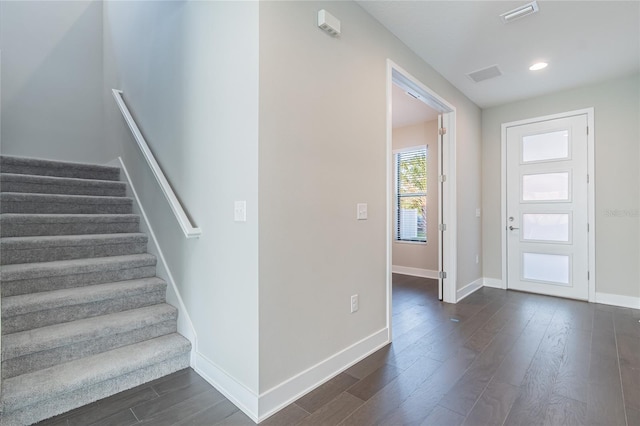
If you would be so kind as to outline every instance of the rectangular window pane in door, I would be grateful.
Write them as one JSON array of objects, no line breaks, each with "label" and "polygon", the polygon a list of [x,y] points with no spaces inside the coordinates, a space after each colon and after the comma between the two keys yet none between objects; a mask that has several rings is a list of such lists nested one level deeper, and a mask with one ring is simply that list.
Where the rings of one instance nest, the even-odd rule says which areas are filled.
[{"label": "rectangular window pane in door", "polygon": [[542,213],[532,214],[528,213],[523,215],[522,224],[522,239],[527,240],[559,242],[569,242],[569,223],[570,215],[567,213]]},{"label": "rectangular window pane in door", "polygon": [[569,159],[569,134],[568,130],[563,130],[553,132],[527,136],[522,138],[522,161],[525,163],[530,162]]},{"label": "rectangular window pane in door", "polygon": [[540,281],[564,285],[569,285],[569,280],[570,260],[568,255],[545,254],[537,253],[528,253],[524,252],[522,256],[522,278],[525,280]]},{"label": "rectangular window pane in door", "polygon": [[522,176],[522,201],[569,201],[569,172],[560,172],[558,173],[553,173],[531,174]]}]

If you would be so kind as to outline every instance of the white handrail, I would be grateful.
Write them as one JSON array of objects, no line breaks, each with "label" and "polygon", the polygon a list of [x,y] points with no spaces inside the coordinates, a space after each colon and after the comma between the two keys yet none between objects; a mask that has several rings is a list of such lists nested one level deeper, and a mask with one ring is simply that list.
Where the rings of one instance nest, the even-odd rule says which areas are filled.
[{"label": "white handrail", "polygon": [[112,89],[113,95],[119,108],[146,160],[179,223],[186,238],[190,238],[199,237],[202,233],[201,229],[193,226],[156,160],[147,143],[125,103],[122,95],[122,91],[116,89]]}]

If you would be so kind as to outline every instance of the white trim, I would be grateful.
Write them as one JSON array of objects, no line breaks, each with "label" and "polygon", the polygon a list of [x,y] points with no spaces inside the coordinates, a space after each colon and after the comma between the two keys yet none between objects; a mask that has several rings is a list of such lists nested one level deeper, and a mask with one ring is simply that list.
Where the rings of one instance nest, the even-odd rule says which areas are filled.
[{"label": "white trim", "polygon": [[595,294],[595,303],[603,304],[622,307],[636,309],[640,309],[640,297],[627,296],[597,292]]},{"label": "white trim", "polygon": [[185,305],[176,285],[175,281],[166,261],[155,234],[140,200],[131,179],[127,169],[121,157],[119,157],[111,163],[119,165],[124,175],[130,192],[134,200],[134,212],[138,213],[142,219],[140,223],[141,231],[147,234],[149,238],[148,251],[157,257],[156,274],[168,283],[167,290],[167,302],[177,305],[179,313],[177,321],[177,331],[192,343],[191,358],[190,365],[195,366],[195,354],[197,350],[197,335]]},{"label": "white trim", "polygon": [[392,252],[393,242],[395,235],[395,226],[393,223],[395,215],[395,206],[393,205],[394,189],[393,190],[395,180],[394,173],[395,168],[393,152],[393,143],[392,130],[393,126],[392,113],[393,82],[391,77],[392,71],[392,67],[389,60],[387,60],[386,93],[386,188],[386,207],[387,212],[386,219],[386,245],[385,249],[386,253],[386,272],[385,276],[386,292],[386,326],[389,331],[389,340],[392,340]]},{"label": "white trim", "polygon": [[392,265],[392,272],[394,273],[412,276],[433,279],[438,279],[439,277],[438,271],[419,268],[409,267],[397,265]]},{"label": "white trim", "polygon": [[592,304],[596,299],[596,243],[595,239],[596,231],[595,196],[595,131],[594,108],[589,108],[584,110],[587,114],[587,119],[589,131],[587,136],[588,142],[588,173],[590,177],[588,184],[588,215],[589,229],[588,242],[589,246],[588,251],[588,263],[590,279],[589,280],[589,292],[588,299]]},{"label": "white trim", "polygon": [[582,115],[586,115],[589,129],[587,140],[588,145],[587,172],[590,178],[588,184],[588,219],[589,223],[588,248],[588,265],[590,276],[588,284],[588,301],[592,303],[596,301],[596,252],[595,237],[596,231],[595,208],[595,131],[594,107],[588,108],[510,122],[501,125],[501,231],[502,253],[502,279],[504,288],[508,288],[507,261],[507,240],[506,225],[507,221],[506,214],[506,154],[507,128],[539,122],[571,117]]},{"label": "white trim", "polygon": [[259,401],[258,395],[240,383],[225,371],[205,356],[198,352],[195,357],[196,359],[194,370],[248,416],[255,422],[258,423]]},{"label": "white trim", "polygon": [[260,394],[259,403],[259,421],[262,421],[309,392],[389,343],[390,339],[389,329],[384,328],[361,340],[280,384]]},{"label": "white trim", "polygon": [[116,89],[112,89],[112,93],[115,100],[145,159],[162,191],[174,214],[186,238],[190,238],[199,237],[202,233],[201,229],[193,226],[183,207],[177,198],[155,158],[146,141],[124,101],[122,91]]},{"label": "white trim", "polygon": [[457,302],[458,302],[465,298],[476,291],[483,287],[483,278],[479,278],[463,287],[456,292]]},{"label": "white trim", "polygon": [[504,281],[500,279],[490,278],[484,277],[483,280],[483,286],[486,287],[501,289],[506,289],[505,284],[504,286]]}]

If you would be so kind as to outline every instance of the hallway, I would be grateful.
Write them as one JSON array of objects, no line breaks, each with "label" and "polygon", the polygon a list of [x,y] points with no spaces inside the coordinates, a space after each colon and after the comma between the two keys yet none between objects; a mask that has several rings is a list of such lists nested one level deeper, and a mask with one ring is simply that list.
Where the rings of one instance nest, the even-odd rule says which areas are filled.
[{"label": "hallway", "polygon": [[[456,305],[438,303],[435,281],[394,274],[393,304],[394,342],[350,368],[265,421],[262,425],[486,425],[539,424],[640,425],[640,311],[523,293],[482,288]],[[189,369],[169,377],[99,402],[43,423],[48,425],[105,424],[129,425],[148,422],[155,425],[252,425],[250,420]]]}]

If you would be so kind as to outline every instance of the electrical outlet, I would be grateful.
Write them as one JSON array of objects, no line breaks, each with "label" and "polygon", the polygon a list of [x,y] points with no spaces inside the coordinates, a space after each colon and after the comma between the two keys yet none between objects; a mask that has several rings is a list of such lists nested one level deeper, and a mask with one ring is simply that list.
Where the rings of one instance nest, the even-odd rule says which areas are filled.
[{"label": "electrical outlet", "polygon": [[351,313],[355,313],[359,308],[359,303],[358,296],[357,294],[351,296]]},{"label": "electrical outlet", "polygon": [[479,262],[479,256],[480,255],[476,254],[476,264],[480,263]]},{"label": "electrical outlet", "polygon": [[476,207],[476,211],[475,213],[476,217],[479,217],[477,218],[481,217],[481,209],[479,206],[477,209]]}]

